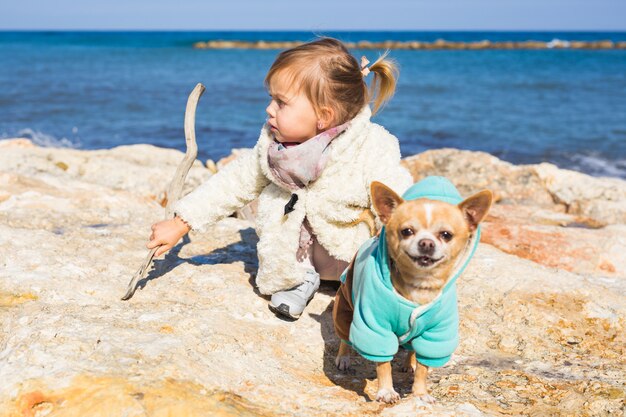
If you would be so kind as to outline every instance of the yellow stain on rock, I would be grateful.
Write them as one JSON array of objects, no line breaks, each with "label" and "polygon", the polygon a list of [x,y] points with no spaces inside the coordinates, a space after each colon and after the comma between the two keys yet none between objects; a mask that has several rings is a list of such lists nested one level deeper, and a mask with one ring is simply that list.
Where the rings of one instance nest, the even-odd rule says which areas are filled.
[{"label": "yellow stain on rock", "polygon": [[74,378],[68,387],[57,389],[48,389],[42,381],[30,381],[23,384],[17,397],[7,400],[0,400],[0,417],[35,417],[45,415],[49,417],[103,417],[107,416],[154,417],[269,417],[278,415],[264,410],[235,394],[221,391],[208,391],[199,384],[171,379],[145,384],[133,383],[120,377],[100,377],[81,375]]},{"label": "yellow stain on rock", "polygon": [[160,333],[168,334],[172,334],[174,331],[174,329],[169,325],[163,325],[159,330]]},{"label": "yellow stain on rock", "polygon": [[0,292],[0,307],[10,307],[18,305],[29,301],[33,301],[38,299],[38,297],[32,293],[18,294]]},{"label": "yellow stain on rock", "polygon": [[55,163],[56,166],[64,171],[67,171],[69,167],[65,162],[60,161]]}]

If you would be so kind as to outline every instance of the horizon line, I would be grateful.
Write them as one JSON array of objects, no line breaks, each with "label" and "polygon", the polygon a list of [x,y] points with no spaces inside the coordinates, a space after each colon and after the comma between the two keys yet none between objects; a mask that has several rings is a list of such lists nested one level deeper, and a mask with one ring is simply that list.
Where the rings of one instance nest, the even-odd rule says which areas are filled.
[{"label": "horizon line", "polygon": [[232,29],[175,29],[167,28],[163,29],[139,28],[99,28],[95,29],[81,28],[0,28],[0,32],[309,32],[313,33],[318,32],[425,32],[508,32],[512,33],[519,32],[575,32],[606,33],[611,32],[616,33],[626,33],[626,29]]}]

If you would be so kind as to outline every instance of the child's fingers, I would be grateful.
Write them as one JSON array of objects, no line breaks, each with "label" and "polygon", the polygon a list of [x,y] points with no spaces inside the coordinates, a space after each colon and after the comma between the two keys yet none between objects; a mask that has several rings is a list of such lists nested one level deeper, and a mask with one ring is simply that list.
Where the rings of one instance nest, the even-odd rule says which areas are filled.
[{"label": "child's fingers", "polygon": [[167,252],[172,247],[168,245],[163,245],[156,251],[155,256],[157,256],[157,257]]},{"label": "child's fingers", "polygon": [[148,249],[152,249],[163,244],[164,242],[154,239],[154,237],[152,237],[150,241],[146,244],[146,246]]},{"label": "child's fingers", "polygon": [[152,240],[145,245],[149,249],[153,249],[158,247],[157,251],[155,252],[155,256],[157,257],[171,249],[172,245],[160,240]]}]

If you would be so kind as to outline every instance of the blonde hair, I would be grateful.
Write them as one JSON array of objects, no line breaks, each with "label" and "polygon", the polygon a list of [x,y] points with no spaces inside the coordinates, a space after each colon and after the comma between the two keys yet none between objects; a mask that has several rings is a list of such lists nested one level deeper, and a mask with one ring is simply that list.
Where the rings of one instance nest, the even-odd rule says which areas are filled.
[{"label": "blonde hair", "polygon": [[299,92],[304,92],[318,114],[322,107],[331,107],[335,113],[334,124],[341,124],[355,117],[365,104],[373,102],[373,115],[394,95],[398,70],[394,62],[386,58],[388,51],[384,54],[369,67],[369,71],[373,73],[374,77],[369,90],[365,81],[360,64],[340,40],[324,37],[281,52],[270,68],[265,78],[265,85],[269,89],[272,78],[278,74],[288,77],[287,81],[296,84]]}]

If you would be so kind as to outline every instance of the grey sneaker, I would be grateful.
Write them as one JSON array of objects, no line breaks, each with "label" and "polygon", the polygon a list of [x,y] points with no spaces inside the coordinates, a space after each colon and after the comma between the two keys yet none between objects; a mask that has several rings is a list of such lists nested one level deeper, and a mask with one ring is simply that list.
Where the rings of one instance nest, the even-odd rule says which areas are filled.
[{"label": "grey sneaker", "polygon": [[289,290],[282,291],[272,294],[269,309],[275,313],[295,320],[299,318],[308,303],[313,297],[320,285],[320,275],[316,272],[312,270],[306,272],[305,279],[303,283]]}]

